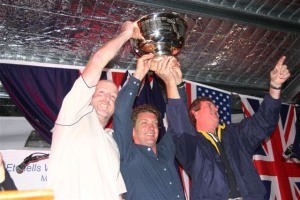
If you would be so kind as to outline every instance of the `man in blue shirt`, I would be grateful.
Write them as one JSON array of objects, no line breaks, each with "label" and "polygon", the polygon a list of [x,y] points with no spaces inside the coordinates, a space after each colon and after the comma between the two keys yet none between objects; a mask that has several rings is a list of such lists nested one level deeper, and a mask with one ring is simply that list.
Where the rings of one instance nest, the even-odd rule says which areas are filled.
[{"label": "man in blue shirt", "polygon": [[[158,132],[158,122],[159,112],[151,106],[147,105],[143,105],[135,108],[132,114],[132,119],[129,117],[142,80],[148,72],[151,66],[156,67],[151,64],[153,56],[152,54],[147,54],[138,59],[137,68],[124,87],[120,91],[117,98],[113,120],[114,136],[115,140],[118,145],[120,154],[120,166],[127,190],[125,196],[125,200],[173,200],[177,199],[184,200],[185,197],[178,171],[175,164],[175,146],[169,133],[166,133],[157,144]],[[178,66],[179,64],[174,57],[168,56],[164,56],[155,64],[158,66]],[[182,75],[176,79],[179,84],[182,80]]]},{"label": "man in blue shirt", "polygon": [[252,158],[253,154],[262,141],[268,137],[272,133],[276,126],[278,121],[281,103],[280,98],[280,92],[282,84],[288,79],[290,75],[289,71],[284,63],[285,57],[283,56],[277,63],[275,67],[270,74],[270,89],[259,109],[252,117],[243,120],[239,123],[226,126],[219,126],[218,108],[214,104],[209,98],[200,98],[195,100],[191,105],[188,114],[185,103],[180,98],[175,82],[172,77],[173,72],[172,68],[165,68],[155,71],[167,84],[168,96],[167,114],[168,124],[168,131],[172,134],[176,148],[176,157],[190,176],[192,181],[191,192],[191,200],[211,199],[215,200],[234,199],[251,199],[255,200],[264,199],[265,189],[255,168],[252,162]]}]

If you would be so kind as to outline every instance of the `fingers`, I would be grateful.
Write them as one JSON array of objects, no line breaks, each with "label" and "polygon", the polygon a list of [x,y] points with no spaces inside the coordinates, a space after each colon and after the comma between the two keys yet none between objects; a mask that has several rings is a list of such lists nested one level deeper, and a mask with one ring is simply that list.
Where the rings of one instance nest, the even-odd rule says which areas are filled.
[{"label": "fingers", "polygon": [[166,83],[172,83],[170,82],[177,84],[178,81],[180,83],[182,80],[182,74],[179,67],[180,65],[176,58],[172,56],[163,56],[156,66],[155,73]]},{"label": "fingers", "polygon": [[180,84],[183,80],[182,79],[182,74],[181,70],[179,66],[175,67],[172,67],[172,73],[175,79],[176,83],[176,85]]},{"label": "fingers", "polygon": [[140,57],[139,59],[144,60],[142,61],[148,60],[154,58],[154,54],[150,53],[148,54],[146,54]]},{"label": "fingers", "polygon": [[162,56],[160,60],[157,63],[156,70],[154,71],[159,72],[165,71],[165,73],[168,71],[170,71],[171,61],[173,58],[170,56]]},{"label": "fingers", "polygon": [[144,40],[144,38],[141,33],[140,28],[138,26],[137,21],[134,22],[130,21],[126,21],[122,24],[121,28],[121,32],[123,32],[127,34],[129,34],[127,35],[131,37],[129,38],[140,39]]},{"label": "fingers", "polygon": [[271,83],[277,87],[279,87],[290,77],[290,73],[287,65],[284,64],[286,57],[287,56],[282,56],[278,61],[276,64],[276,65],[272,71],[270,73]]},{"label": "fingers", "polygon": [[278,61],[276,65],[276,67],[281,67],[283,64],[286,58],[286,56],[282,56]]},{"label": "fingers", "polygon": [[282,56],[278,61],[275,67],[276,70],[277,68],[280,78],[289,77],[290,75],[290,73],[288,69],[287,65],[284,64],[284,62],[286,58],[286,56]]},{"label": "fingers", "polygon": [[121,28],[121,32],[126,33],[127,36],[127,33],[129,37],[132,37],[133,35],[134,30],[133,23],[130,21],[126,21],[122,24]]},{"label": "fingers", "polygon": [[143,56],[142,55],[143,66],[145,70],[149,71],[151,67],[151,63],[153,58],[154,58],[154,54],[150,53],[151,54],[147,54]]},{"label": "fingers", "polygon": [[277,62],[275,66],[274,70],[276,73],[278,69],[278,72],[280,72],[282,68],[284,62],[286,58],[286,56],[282,56]]},{"label": "fingers", "polygon": [[145,39],[142,34],[137,22],[139,21],[134,21],[133,23],[132,21],[133,29],[133,33],[132,38],[137,39],[145,40]]},{"label": "fingers", "polygon": [[170,61],[171,57],[164,57],[164,59],[161,59],[163,60],[159,63],[158,70],[164,70],[164,69],[169,71],[169,68],[168,68],[170,65]]},{"label": "fingers", "polygon": [[284,62],[286,58],[286,56],[282,56],[277,62],[273,70],[272,69],[272,73],[281,73],[281,72],[288,67],[285,65],[284,66]]},{"label": "fingers", "polygon": [[134,39],[138,39],[145,40],[145,39],[142,34],[140,28],[138,26],[137,22],[134,22],[133,25],[134,25],[133,36]]},{"label": "fingers", "polygon": [[286,65],[282,65],[280,70],[279,77],[279,78],[283,79],[287,79],[290,75],[290,73]]},{"label": "fingers", "polygon": [[148,72],[150,68],[150,64],[151,60],[154,56],[154,55],[150,53],[151,54],[146,54],[142,56],[137,60],[137,64],[136,71],[134,73],[134,77],[140,80],[142,80],[144,77]]}]

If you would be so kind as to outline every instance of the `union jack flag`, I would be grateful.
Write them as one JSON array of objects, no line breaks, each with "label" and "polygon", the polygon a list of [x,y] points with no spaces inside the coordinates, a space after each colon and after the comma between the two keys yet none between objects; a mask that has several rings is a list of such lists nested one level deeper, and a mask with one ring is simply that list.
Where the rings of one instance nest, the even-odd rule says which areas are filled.
[{"label": "union jack flag", "polygon": [[[281,108],[280,117],[278,124],[272,135],[263,142],[254,155],[253,160],[254,164],[258,171],[268,193],[265,199],[272,200],[292,200],[300,199],[300,163],[293,159],[292,160],[288,160],[283,157],[283,153],[289,145],[293,143],[295,137],[296,131],[295,123],[296,119],[295,107],[291,105],[282,104]],[[240,95],[243,110],[246,118],[254,114],[263,99]]]}]

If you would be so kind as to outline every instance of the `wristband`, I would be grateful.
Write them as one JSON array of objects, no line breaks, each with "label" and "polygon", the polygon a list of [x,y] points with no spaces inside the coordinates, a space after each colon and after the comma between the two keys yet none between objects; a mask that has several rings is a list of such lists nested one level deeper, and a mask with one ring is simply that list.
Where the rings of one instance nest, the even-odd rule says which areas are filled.
[{"label": "wristband", "polygon": [[270,88],[277,90],[281,90],[282,87],[280,86],[281,87],[276,87],[270,83]]},{"label": "wristband", "polygon": [[183,81],[177,85],[177,88],[181,88],[185,86],[185,81]]}]

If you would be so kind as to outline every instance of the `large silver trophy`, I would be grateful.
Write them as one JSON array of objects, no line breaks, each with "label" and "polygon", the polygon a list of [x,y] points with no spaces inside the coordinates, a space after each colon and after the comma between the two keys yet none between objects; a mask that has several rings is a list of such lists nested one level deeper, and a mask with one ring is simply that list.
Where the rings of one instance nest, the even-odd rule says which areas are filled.
[{"label": "large silver trophy", "polygon": [[145,54],[152,53],[156,55],[155,59],[159,60],[161,55],[171,55],[175,56],[179,53],[184,44],[187,27],[186,21],[176,13],[153,13],[142,17],[136,22],[144,39],[131,39],[131,44],[134,51],[139,57]]}]

